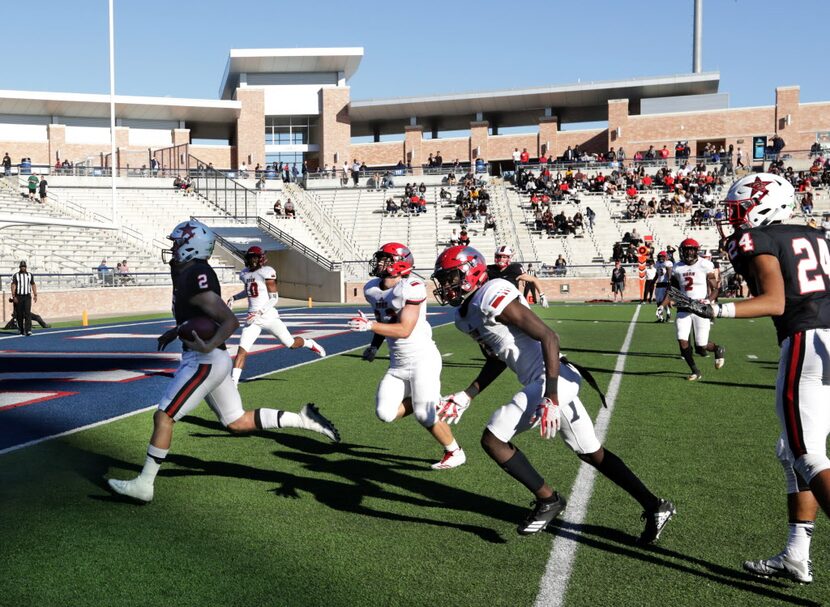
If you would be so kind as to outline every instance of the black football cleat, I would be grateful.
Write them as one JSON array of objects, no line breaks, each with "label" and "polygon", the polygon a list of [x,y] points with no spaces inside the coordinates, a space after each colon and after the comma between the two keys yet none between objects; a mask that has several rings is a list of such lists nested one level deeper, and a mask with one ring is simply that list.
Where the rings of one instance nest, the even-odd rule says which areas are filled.
[{"label": "black football cleat", "polygon": [[638,540],[638,544],[651,544],[657,541],[663,529],[676,512],[676,508],[672,502],[664,499],[659,499],[658,505],[653,511],[649,512],[644,511],[641,518],[646,521],[645,528]]},{"label": "black football cleat", "polygon": [[524,520],[517,526],[517,532],[521,535],[531,535],[542,531],[547,527],[549,523],[563,512],[566,506],[566,500],[555,492],[552,498],[548,500],[537,500],[532,503],[533,507]]}]

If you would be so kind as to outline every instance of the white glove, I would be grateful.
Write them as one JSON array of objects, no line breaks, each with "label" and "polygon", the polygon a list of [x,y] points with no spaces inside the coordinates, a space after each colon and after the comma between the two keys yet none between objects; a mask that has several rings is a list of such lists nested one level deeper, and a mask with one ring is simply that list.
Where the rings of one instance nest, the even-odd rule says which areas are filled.
[{"label": "white glove", "polygon": [[362,360],[370,362],[373,362],[376,356],[377,352],[377,348],[373,347],[374,346],[369,346],[363,351],[362,356]]},{"label": "white glove", "polygon": [[235,300],[231,296],[226,302],[229,308],[233,308],[234,302]]},{"label": "white glove", "polygon": [[539,298],[541,306],[544,308],[548,308],[549,306],[548,300],[545,294],[541,293]]},{"label": "white glove", "polygon": [[371,331],[374,321],[368,319],[362,311],[358,311],[359,316],[351,318],[348,322],[348,327],[351,331],[360,332]]},{"label": "white glove", "polygon": [[246,321],[246,325],[250,325],[261,315],[261,311],[258,311],[254,312],[250,312],[247,314]]},{"label": "white glove", "polygon": [[560,405],[549,398],[545,397],[538,405],[531,420],[533,426],[539,425],[540,433],[541,437],[548,439],[553,438],[560,427]]},{"label": "white glove", "polygon": [[438,419],[449,424],[457,424],[463,414],[470,405],[472,400],[468,394],[463,390],[448,396],[442,397],[437,407]]}]

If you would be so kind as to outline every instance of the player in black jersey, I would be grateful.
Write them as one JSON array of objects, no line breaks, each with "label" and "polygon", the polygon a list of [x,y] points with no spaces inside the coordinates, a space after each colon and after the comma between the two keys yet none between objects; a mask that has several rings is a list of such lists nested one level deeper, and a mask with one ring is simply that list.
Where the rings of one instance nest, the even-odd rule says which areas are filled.
[{"label": "player in black jersey", "polygon": [[754,297],[745,301],[714,305],[693,305],[692,312],[705,317],[731,317],[746,318],[772,316],[781,350],[776,390],[776,407],[781,429],[777,452],[786,473],[790,535],[785,550],[772,558],[744,562],[744,569],[759,575],[784,577],[805,583],[812,581],[812,569],[809,554],[810,540],[819,505],[830,517],[830,460],[827,456],[826,443],[830,428],[830,339],[830,247],[824,231],[801,225],[785,225],[781,223],[790,217],[795,207],[794,189],[787,181],[775,175],[761,173],[742,178],[730,188],[726,201],[727,222],[736,230],[727,238],[727,250],[735,270],[745,278]]},{"label": "player in black jersey", "polygon": [[524,281],[525,285],[524,295],[527,296],[528,292],[533,292],[538,293],[538,301],[545,309],[549,305],[546,297],[542,290],[542,285],[538,278],[527,273],[523,268],[521,264],[517,262],[513,263],[511,259],[514,253],[511,247],[507,245],[503,245],[497,248],[495,255],[495,263],[487,265],[487,274],[490,279],[501,278],[506,280],[518,288],[519,281]]},{"label": "player in black jersey", "polygon": [[323,434],[333,441],[339,441],[337,430],[311,403],[307,404],[298,413],[266,408],[244,411],[238,390],[231,377],[232,362],[224,343],[239,326],[237,318],[224,302],[217,276],[207,261],[214,248],[215,236],[211,229],[198,221],[190,220],[176,226],[169,237],[173,244],[169,251],[162,251],[166,262],[168,252],[173,284],[173,310],[177,326],[158,337],[158,349],[162,350],[177,337],[179,326],[186,321],[202,316],[208,316],[218,324],[214,336],[205,342],[193,331],[193,341],[183,340],[183,356],[172,382],[159,404],[153,419],[154,427],[141,475],[131,480],[108,479],[109,486],[117,493],[145,502],[153,500],[155,478],[170,448],[174,424],[204,399],[227,429],[235,433],[282,427],[302,428]]}]

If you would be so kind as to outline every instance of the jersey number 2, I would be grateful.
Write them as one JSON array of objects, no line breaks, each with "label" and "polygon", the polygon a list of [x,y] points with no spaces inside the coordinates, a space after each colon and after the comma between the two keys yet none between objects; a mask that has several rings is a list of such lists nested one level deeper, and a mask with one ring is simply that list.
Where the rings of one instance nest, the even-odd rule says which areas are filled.
[{"label": "jersey number 2", "polygon": [[796,257],[802,257],[798,262],[797,271],[800,294],[805,294],[824,291],[828,288],[824,278],[818,270],[818,265],[830,281],[830,249],[825,239],[817,239],[818,249],[818,258],[811,242],[806,238],[801,237],[792,239],[792,248]]}]

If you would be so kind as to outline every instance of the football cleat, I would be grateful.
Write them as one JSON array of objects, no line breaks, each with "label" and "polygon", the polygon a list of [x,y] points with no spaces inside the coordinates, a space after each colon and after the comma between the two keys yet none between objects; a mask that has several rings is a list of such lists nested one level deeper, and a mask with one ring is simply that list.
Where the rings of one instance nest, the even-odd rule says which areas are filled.
[{"label": "football cleat", "polygon": [[725,363],[725,346],[717,346],[715,352],[715,359],[714,363],[715,369],[719,369],[723,367]]},{"label": "football cleat", "polygon": [[362,360],[369,362],[373,362],[376,356],[378,349],[372,346],[368,346],[363,352],[361,356]]},{"label": "football cleat", "polygon": [[702,374],[699,372],[695,372],[686,377],[688,381],[697,381],[702,378]]},{"label": "football cleat", "polygon": [[641,544],[650,544],[656,542],[665,526],[676,512],[676,508],[672,502],[664,499],[659,499],[657,508],[651,512],[643,512],[641,518],[647,522],[641,535],[637,541]]},{"label": "football cleat", "polygon": [[108,479],[108,484],[111,489],[118,494],[126,496],[145,503],[152,501],[154,494],[154,488],[153,484],[142,480],[140,476],[130,480]]},{"label": "football cleat", "polygon": [[304,346],[322,358],[326,356],[326,352],[324,348],[320,345],[314,339],[304,338]]},{"label": "football cleat", "polygon": [[316,405],[312,403],[305,404],[299,413],[299,415],[303,423],[302,428],[319,433],[324,435],[334,442],[340,442],[340,436],[338,431],[334,425],[325,417],[320,412]]},{"label": "football cleat", "polygon": [[752,561],[743,561],[743,569],[753,574],[764,577],[780,577],[803,583],[809,583],[813,581],[812,565],[811,561],[807,559],[797,561],[789,558],[783,552],[771,558]]},{"label": "football cleat", "polygon": [[553,500],[537,500],[532,503],[533,507],[524,520],[517,526],[517,532],[521,535],[529,535],[543,531],[551,521],[562,513],[566,506],[566,501],[562,496],[555,492]]},{"label": "football cleat", "polygon": [[431,465],[431,468],[437,470],[454,468],[463,465],[466,461],[466,456],[463,449],[459,448],[453,451],[445,451],[445,452],[441,460]]}]

